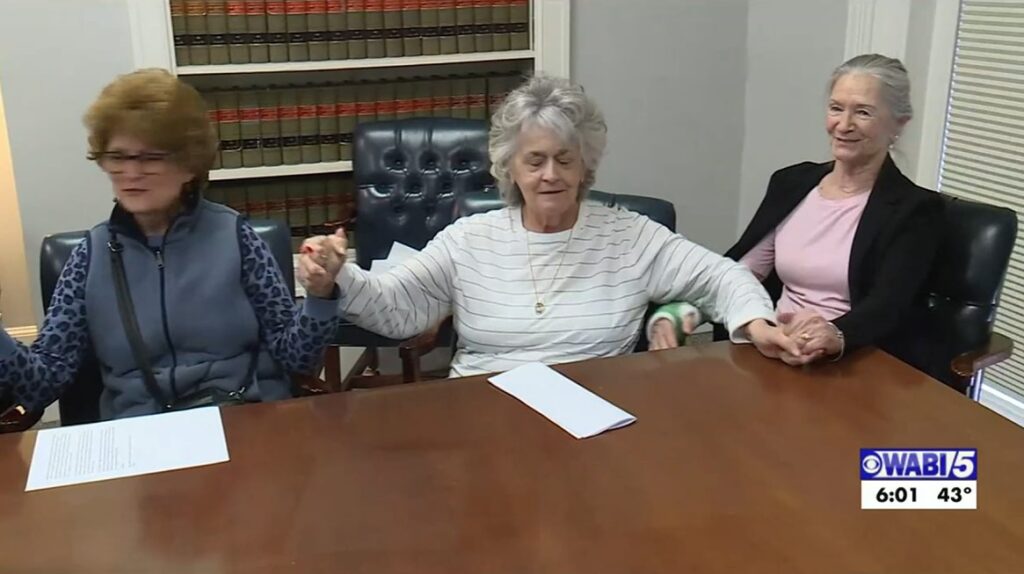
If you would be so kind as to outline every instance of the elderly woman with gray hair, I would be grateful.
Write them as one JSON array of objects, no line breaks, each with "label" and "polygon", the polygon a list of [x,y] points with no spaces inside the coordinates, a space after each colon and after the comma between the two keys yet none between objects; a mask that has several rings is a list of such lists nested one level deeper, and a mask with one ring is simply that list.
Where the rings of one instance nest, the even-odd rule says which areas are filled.
[{"label": "elderly woman with gray hair", "polygon": [[[802,347],[803,358],[787,358],[787,362],[803,363],[825,358],[837,359],[852,349],[873,344],[891,350],[912,345],[898,330],[908,311],[921,303],[923,284],[937,249],[942,203],[936,192],[918,187],[900,172],[889,154],[912,115],[909,77],[901,61],[874,53],[852,58],[835,69],[829,82],[825,127],[830,140],[833,160],[825,163],[806,162],[783,168],[772,175],[763,201],[744,233],[726,255],[749,268],[777,299],[778,320]],[[652,318],[649,332],[653,349],[676,346],[677,338],[699,322],[699,301],[692,306],[676,304],[660,309]]]},{"label": "elderly woman with gray hair", "polygon": [[[507,207],[460,219],[440,232],[421,253],[384,274],[372,275],[348,262],[338,274],[343,315],[357,325],[393,338],[414,337],[452,313],[459,343],[449,374],[461,376],[506,370],[528,362],[558,363],[624,354],[635,348],[648,304],[684,298],[698,302],[713,318],[726,324],[734,342],[752,342],[765,356],[800,355],[796,343],[771,323],[775,316],[767,293],[745,267],[702,248],[640,214],[586,201],[606,144],[606,125],[601,112],[581,88],[565,79],[538,76],[511,92],[492,119],[489,148],[493,172]],[[299,266],[300,281],[329,282],[344,250],[342,236],[309,239]]]}]

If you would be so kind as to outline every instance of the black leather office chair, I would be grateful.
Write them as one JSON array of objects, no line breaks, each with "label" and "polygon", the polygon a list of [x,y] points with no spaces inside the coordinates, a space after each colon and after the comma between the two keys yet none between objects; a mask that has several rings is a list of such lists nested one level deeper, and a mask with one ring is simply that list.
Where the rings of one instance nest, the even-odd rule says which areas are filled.
[{"label": "black leather office chair", "polygon": [[[420,250],[442,229],[455,219],[456,197],[473,192],[499,197],[489,170],[490,166],[487,148],[488,130],[485,121],[453,118],[416,118],[403,120],[359,124],[354,135],[353,167],[356,190],[356,227],[354,233],[358,265],[368,270],[373,260],[385,258],[396,241]],[[335,339],[336,346],[363,347],[367,349],[342,382],[340,374],[328,376],[329,382],[346,389],[352,377],[368,367],[375,371],[378,364],[377,348],[400,347],[404,343],[377,335],[343,322]],[[446,344],[450,339],[450,329],[438,334],[438,344]]]},{"label": "black leather office chair", "polygon": [[[96,358],[90,355],[80,368],[73,383],[62,393],[59,403],[62,426],[99,421],[99,398],[102,391],[102,382]],[[86,235],[86,230],[54,234],[44,238],[40,254],[40,274],[41,292],[44,308],[49,308],[51,298],[58,279],[70,254]],[[294,276],[289,229],[285,223],[275,220],[254,220],[249,223],[260,237],[268,244],[290,290],[294,296]]]},{"label": "black leather office chair", "polygon": [[945,212],[941,244],[927,283],[927,302],[913,310],[901,329],[880,347],[915,367],[975,399],[979,399],[984,369],[1008,358],[1012,352],[1013,342],[1004,336],[993,332],[996,310],[1017,233],[1017,218],[1014,211],[943,194]]}]

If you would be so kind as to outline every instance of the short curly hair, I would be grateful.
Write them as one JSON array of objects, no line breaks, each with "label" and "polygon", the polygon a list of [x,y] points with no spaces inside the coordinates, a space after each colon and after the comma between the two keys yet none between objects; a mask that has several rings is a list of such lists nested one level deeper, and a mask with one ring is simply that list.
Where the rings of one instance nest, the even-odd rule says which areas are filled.
[{"label": "short curly hair", "polygon": [[135,137],[149,145],[170,153],[173,161],[195,177],[182,190],[186,193],[199,193],[204,189],[217,153],[218,139],[208,117],[206,104],[197,90],[165,70],[157,68],[149,68],[122,75],[105,87],[84,116],[84,123],[88,131],[88,142],[91,155],[102,153],[115,135],[123,134]]},{"label": "short curly hair", "polygon": [[491,163],[491,172],[506,203],[513,206],[522,205],[522,193],[512,178],[509,167],[517,149],[519,134],[526,128],[536,125],[553,131],[566,144],[579,147],[584,171],[578,198],[581,202],[596,179],[596,172],[606,147],[607,127],[603,115],[593,100],[585,94],[581,86],[565,78],[537,75],[508,94],[503,103],[492,116],[489,137],[489,152]]}]

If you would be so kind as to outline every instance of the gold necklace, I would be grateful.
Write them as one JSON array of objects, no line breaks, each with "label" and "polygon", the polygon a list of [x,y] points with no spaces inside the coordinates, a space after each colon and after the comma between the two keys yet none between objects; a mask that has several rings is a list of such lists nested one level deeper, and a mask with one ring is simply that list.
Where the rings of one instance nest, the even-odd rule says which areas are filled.
[{"label": "gold necklace", "polygon": [[[530,270],[532,283],[536,301],[534,308],[536,314],[540,315],[544,313],[546,307],[541,298],[539,291],[537,287],[537,283],[532,264],[532,253],[529,236],[530,231],[524,227],[524,231],[526,234],[526,241],[528,253],[528,265]],[[570,228],[570,234],[565,244],[562,249],[562,254],[558,265],[546,292],[551,290],[554,286],[568,250],[568,247],[572,239],[575,225]]]}]

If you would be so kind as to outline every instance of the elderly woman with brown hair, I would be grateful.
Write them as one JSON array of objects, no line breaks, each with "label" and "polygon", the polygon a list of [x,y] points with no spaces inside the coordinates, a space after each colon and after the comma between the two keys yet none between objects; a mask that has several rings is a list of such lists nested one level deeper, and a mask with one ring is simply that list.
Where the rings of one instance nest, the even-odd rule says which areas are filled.
[{"label": "elderly woman with brown hair", "polygon": [[[745,267],[715,254],[640,214],[586,200],[605,147],[607,125],[593,100],[568,79],[539,76],[510,93],[492,119],[489,148],[493,174],[507,204],[505,208],[460,219],[440,232],[419,254],[384,274],[372,275],[352,264],[345,264],[338,275],[342,313],[354,323],[390,337],[403,338],[423,332],[451,313],[459,344],[451,366],[453,377],[506,370],[528,362],[559,363],[628,353],[635,347],[648,304],[689,296],[698,301],[728,327],[734,342],[753,342],[763,354],[799,353],[795,343],[769,322],[774,316],[768,295]],[[331,253],[343,253],[343,237],[336,235],[326,241],[320,237],[308,241],[311,253],[300,260],[299,279],[317,283],[334,274],[342,262]],[[323,266],[314,258],[325,253],[330,262]]]},{"label": "elderly woman with brown hair", "polygon": [[91,158],[109,175],[116,203],[108,220],[94,227],[73,251],[59,279],[38,338],[29,349],[0,332],[0,385],[10,385],[16,401],[32,412],[54,401],[74,378],[87,353],[97,356],[104,385],[100,407],[102,418],[124,417],[205,404],[281,399],[292,395],[287,372],[309,373],[318,370],[323,350],[337,325],[333,288],[312,289],[302,306],[297,306],[269,249],[237,212],[201,198],[218,145],[200,93],[162,69],[148,69],[121,76],[103,90],[85,116]]}]

